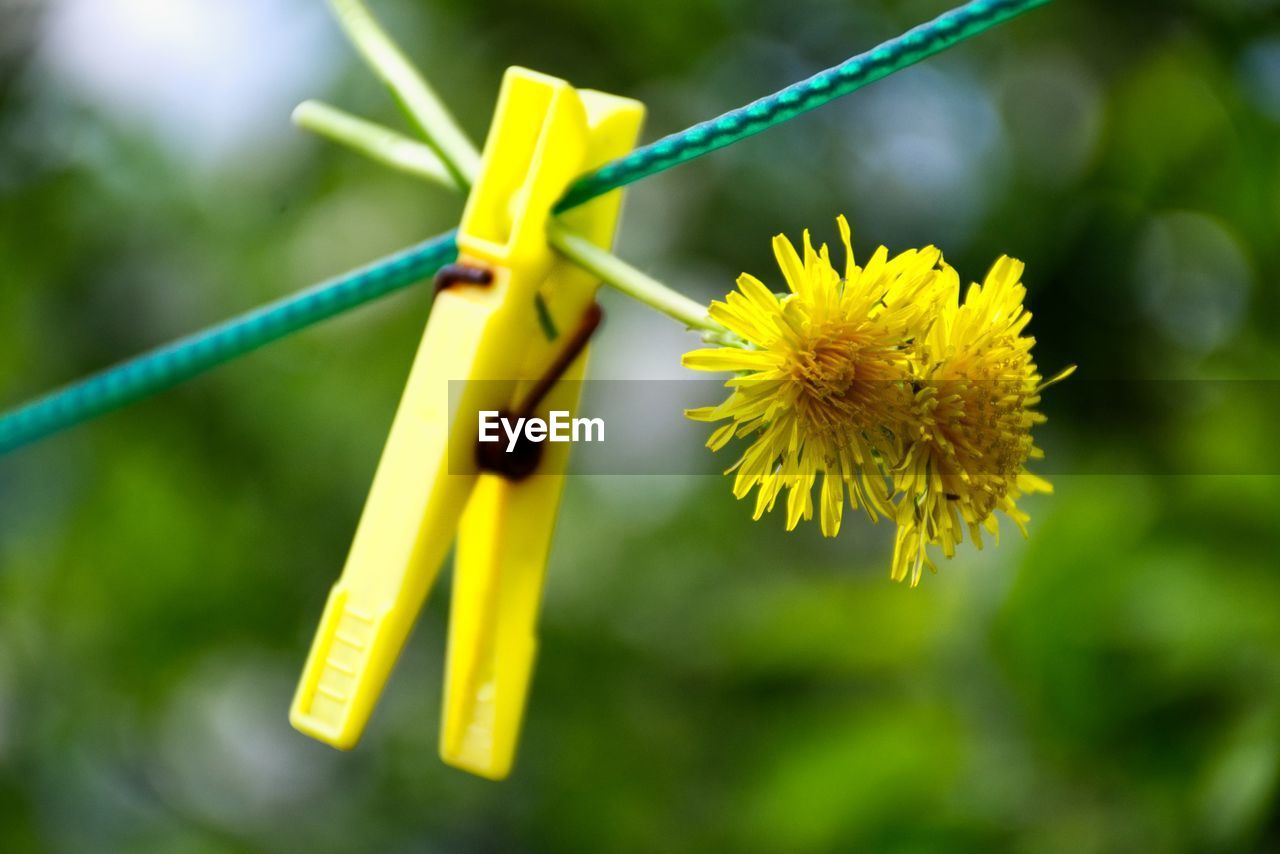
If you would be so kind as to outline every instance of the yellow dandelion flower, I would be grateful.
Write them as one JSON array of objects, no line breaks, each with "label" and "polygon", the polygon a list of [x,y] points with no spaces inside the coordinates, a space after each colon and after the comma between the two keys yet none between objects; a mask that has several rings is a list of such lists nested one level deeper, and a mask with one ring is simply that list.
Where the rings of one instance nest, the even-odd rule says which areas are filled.
[{"label": "yellow dandelion flower", "polygon": [[[1028,517],[1016,504],[1024,494],[1052,491],[1050,483],[1025,471],[1026,461],[1044,456],[1031,439],[1031,428],[1046,419],[1034,409],[1045,386],[1030,353],[1035,340],[1023,333],[1032,316],[1023,308],[1022,262],[1004,256],[995,263],[983,285],[971,284],[962,305],[958,304],[958,286],[938,307],[936,319],[918,346],[916,390],[904,454],[894,472],[898,528],[892,566],[892,578],[918,584],[923,566],[936,570],[925,549],[938,544],[949,559],[967,531],[976,547],[983,546],[982,529],[998,539],[997,509],[1013,520],[1025,536]],[[1068,368],[1050,382],[1065,378],[1074,368]]]},{"label": "yellow dandelion flower", "polygon": [[756,488],[755,519],[773,508],[780,493],[787,489],[787,530],[813,515],[812,487],[821,473],[820,523],[824,536],[837,535],[847,491],[851,508],[862,507],[871,519],[894,512],[880,458],[897,458],[899,425],[912,414],[912,341],[922,334],[939,291],[953,274],[934,247],[908,251],[891,258],[885,248],[878,249],[862,268],[855,263],[846,219],[837,218],[846,256],[843,275],[832,265],[826,245],[815,251],[806,230],[802,258],[785,235],[774,237],[773,249],[789,291],[778,296],[752,275],[743,274],[723,302],[713,302],[708,313],[743,344],[691,351],[682,360],[688,369],[737,373],[725,384],[732,392],[720,405],[687,411],[690,418],[711,422],[728,420],[711,435],[707,446],[718,451],[734,437],[756,437],[728,473],[736,473],[732,492],[741,500]]}]

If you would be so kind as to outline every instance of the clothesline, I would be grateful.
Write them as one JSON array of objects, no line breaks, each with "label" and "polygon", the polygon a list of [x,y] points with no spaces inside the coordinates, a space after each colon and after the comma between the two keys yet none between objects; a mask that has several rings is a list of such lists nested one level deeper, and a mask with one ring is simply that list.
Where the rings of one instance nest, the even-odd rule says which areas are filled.
[{"label": "clothesline", "polygon": [[[163,346],[85,378],[0,415],[0,455],[166,389],[285,336],[428,278],[456,257],[455,231],[450,231],[362,267]],[[973,0],[866,52],[754,102],[644,146],[576,180],[555,208],[560,213],[618,188],[765,131],[929,57],[1050,0]]]}]

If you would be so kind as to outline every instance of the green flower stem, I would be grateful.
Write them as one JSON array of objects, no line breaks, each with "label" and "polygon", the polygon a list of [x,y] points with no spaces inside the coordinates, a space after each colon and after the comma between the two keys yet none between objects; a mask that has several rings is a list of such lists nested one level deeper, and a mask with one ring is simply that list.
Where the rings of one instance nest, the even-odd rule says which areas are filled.
[{"label": "green flower stem", "polygon": [[[292,118],[296,125],[336,142],[387,166],[454,190],[464,190],[432,149],[395,131],[317,100],[307,100],[296,107]],[[709,317],[704,306],[648,276],[615,256],[553,222],[548,226],[548,242],[561,253],[617,290],[677,320],[689,328],[700,330],[705,342],[741,346],[741,342]]]},{"label": "green flower stem", "polygon": [[410,120],[423,135],[430,146],[438,155],[459,186],[468,188],[474,181],[479,171],[480,155],[431,87],[399,49],[360,0],[329,0],[332,10],[353,44],[377,76],[381,78]]},{"label": "green flower stem", "polygon": [[382,126],[356,116],[318,100],[308,100],[298,105],[292,115],[293,122],[298,126],[345,146],[391,168],[428,180],[453,190],[460,191],[465,189],[436,153],[429,146]]},{"label": "green flower stem", "polygon": [[548,241],[552,247],[579,266],[595,275],[614,289],[667,315],[691,329],[702,331],[705,340],[721,343],[733,343],[731,333],[711,318],[703,305],[661,283],[587,240],[571,233],[557,222],[548,226]]}]

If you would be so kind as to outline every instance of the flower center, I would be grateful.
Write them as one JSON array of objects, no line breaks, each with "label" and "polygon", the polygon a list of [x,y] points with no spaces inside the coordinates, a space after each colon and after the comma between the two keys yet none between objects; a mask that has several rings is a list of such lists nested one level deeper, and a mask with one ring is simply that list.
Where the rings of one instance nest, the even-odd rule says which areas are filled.
[{"label": "flower center", "polygon": [[838,399],[848,391],[858,374],[856,344],[844,341],[818,341],[805,350],[795,353],[793,365],[793,375],[803,386],[805,394],[815,399]]},{"label": "flower center", "polygon": [[1033,444],[1026,404],[1030,391],[1030,366],[1025,364],[1018,369],[1005,364],[1001,370],[970,370],[971,375],[936,382],[937,408],[933,413],[934,429],[931,437],[942,454],[939,459],[945,491],[950,495],[964,498],[979,519],[989,514],[1012,487],[1032,451]]},{"label": "flower center", "polygon": [[789,373],[795,384],[795,409],[804,426],[813,433],[826,436],[839,436],[851,430],[868,430],[874,425],[894,423],[896,410],[892,397],[903,372],[901,355],[894,347],[868,341],[844,324],[834,324],[818,330],[790,354]]}]

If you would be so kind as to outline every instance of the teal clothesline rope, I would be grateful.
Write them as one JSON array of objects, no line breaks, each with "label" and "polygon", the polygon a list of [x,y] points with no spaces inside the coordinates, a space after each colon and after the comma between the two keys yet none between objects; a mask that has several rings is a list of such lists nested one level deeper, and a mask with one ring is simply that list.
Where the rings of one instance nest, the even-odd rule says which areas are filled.
[{"label": "teal clothesline rope", "polygon": [[[151,351],[73,383],[0,416],[0,455],[168,388],[298,330],[425,279],[456,257],[455,231],[450,231],[343,275]],[[605,193],[776,126],[933,55],[1050,0],[973,0],[862,54],[746,106],[648,144],[576,180],[556,207],[557,212],[567,210]]]}]

